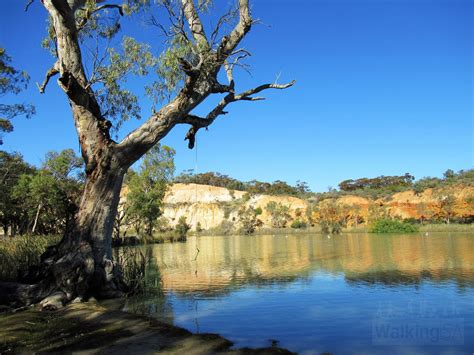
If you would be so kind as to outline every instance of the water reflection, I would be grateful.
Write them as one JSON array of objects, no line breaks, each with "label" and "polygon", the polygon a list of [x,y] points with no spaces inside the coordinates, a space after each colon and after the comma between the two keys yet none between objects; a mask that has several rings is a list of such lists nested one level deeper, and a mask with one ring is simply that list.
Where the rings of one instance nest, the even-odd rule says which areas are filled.
[{"label": "water reflection", "polygon": [[[329,238],[319,235],[259,236],[252,237],[240,236],[190,238],[187,243],[153,245],[153,254],[161,272],[166,297],[143,297],[130,300],[127,306],[129,310],[145,313],[195,332],[210,332],[219,333],[242,346],[260,347],[269,345],[270,339],[276,339],[283,347],[306,354],[326,352],[339,353],[462,353],[474,349],[474,236],[465,234],[397,235],[348,234]],[[440,331],[433,324],[445,324],[445,319],[434,315],[450,314],[447,320],[449,324],[460,325],[462,336],[443,343],[428,339],[397,339],[374,337],[374,327],[390,325],[410,326],[417,324],[429,331]],[[387,321],[387,315],[398,317]]]},{"label": "water reflection", "polygon": [[[229,289],[241,286],[288,282],[307,277],[318,271],[333,274],[343,274],[350,283],[364,282],[369,284],[378,282],[390,285],[419,283],[425,279],[437,282],[452,280],[461,288],[474,285],[474,238],[467,235],[377,235],[349,234],[330,238],[320,235],[270,236],[246,237],[241,236],[192,238],[185,244],[154,245],[153,252],[162,271],[164,288],[179,293],[193,292],[212,293],[222,293]],[[199,251],[196,259],[196,246]]]}]

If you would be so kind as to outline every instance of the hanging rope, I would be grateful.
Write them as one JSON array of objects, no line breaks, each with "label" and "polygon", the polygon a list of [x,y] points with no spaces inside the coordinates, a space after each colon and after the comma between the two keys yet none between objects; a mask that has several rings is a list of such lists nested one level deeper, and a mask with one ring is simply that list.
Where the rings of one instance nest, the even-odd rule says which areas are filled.
[{"label": "hanging rope", "polygon": [[[198,169],[198,152],[197,137],[195,137],[195,148],[194,146],[195,152],[195,175],[197,175]],[[195,238],[196,242],[195,246],[196,248],[196,254],[194,260],[195,261],[197,261],[198,253],[199,255],[200,250],[198,246],[198,240],[199,238],[197,234]],[[197,213],[198,201],[198,187],[196,183],[195,184],[195,205],[196,211]],[[197,276],[197,263],[195,273]],[[198,221],[196,224],[196,228],[197,226],[197,225]]]}]

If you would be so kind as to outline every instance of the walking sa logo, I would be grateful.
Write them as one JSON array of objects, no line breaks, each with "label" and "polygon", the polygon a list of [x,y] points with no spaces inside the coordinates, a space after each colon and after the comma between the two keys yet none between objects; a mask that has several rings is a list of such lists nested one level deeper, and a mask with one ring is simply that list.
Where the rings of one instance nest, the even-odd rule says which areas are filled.
[{"label": "walking sa logo", "polygon": [[394,306],[392,303],[382,305],[380,303],[372,324],[372,341],[374,345],[455,345],[464,344],[464,321],[454,303],[450,305],[441,307],[434,307],[430,306],[424,301],[418,302],[409,302],[407,307]]}]

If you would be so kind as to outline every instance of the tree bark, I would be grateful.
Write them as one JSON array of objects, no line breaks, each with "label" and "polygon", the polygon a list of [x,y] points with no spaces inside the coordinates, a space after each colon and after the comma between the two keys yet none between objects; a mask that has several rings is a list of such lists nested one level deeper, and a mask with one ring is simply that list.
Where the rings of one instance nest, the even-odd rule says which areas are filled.
[{"label": "tree bark", "polygon": [[[226,114],[225,108],[231,103],[239,101],[255,101],[264,99],[253,95],[268,89],[284,89],[293,85],[294,81],[284,85],[266,84],[235,94],[232,71],[240,57],[229,64],[228,59],[239,52],[236,48],[251,28],[252,22],[248,0],[239,0],[239,21],[228,36],[224,36],[216,49],[211,49],[193,1],[182,0],[183,10],[199,53],[200,63],[194,66],[182,57],[181,68],[186,75],[183,87],[172,100],[126,137],[119,144],[112,140],[109,133],[111,125],[103,115],[96,97],[85,74],[74,14],[66,0],[42,0],[53,25],[56,40],[57,62],[54,67],[59,75],[59,85],[66,94],[72,109],[74,120],[86,166],[86,182],[79,210],[60,243],[48,249],[42,257],[41,265],[24,279],[34,286],[14,287],[7,285],[6,289],[32,302],[55,291],[64,291],[67,300],[92,296],[100,298],[119,296],[125,288],[119,269],[112,260],[112,233],[124,175],[127,169],[173,129],[178,124],[188,124],[192,126],[186,137],[189,141],[189,147],[193,148],[196,132],[211,125],[218,116]],[[189,113],[213,93],[228,93],[206,117],[199,117]],[[225,64],[229,85],[220,85],[217,80],[218,72]],[[12,226],[12,236],[16,232]]]},{"label": "tree bark", "polygon": [[32,226],[31,234],[34,234],[36,229],[37,224],[39,217],[40,212],[42,205],[41,201],[38,205],[37,210],[34,221],[33,228]]},{"label": "tree bark", "polygon": [[112,153],[104,154],[102,149],[102,156],[97,158],[98,163],[94,169],[87,172],[85,186],[79,209],[71,226],[66,232],[58,245],[50,247],[43,255],[41,265],[37,268],[32,270],[25,276],[23,281],[29,284],[36,284],[40,286],[34,289],[39,298],[30,297],[31,302],[37,302],[52,292],[61,291],[65,293],[67,300],[72,300],[78,297],[84,299],[91,297],[102,298],[108,298],[122,296],[125,289],[119,268],[112,260],[112,237],[114,221],[119,201],[121,188],[126,167],[121,167]]}]

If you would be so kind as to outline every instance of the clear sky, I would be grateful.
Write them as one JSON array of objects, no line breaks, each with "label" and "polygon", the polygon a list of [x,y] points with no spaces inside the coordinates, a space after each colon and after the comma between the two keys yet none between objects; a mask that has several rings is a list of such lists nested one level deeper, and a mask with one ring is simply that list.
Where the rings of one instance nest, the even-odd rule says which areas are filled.
[{"label": "clear sky", "polygon": [[[473,6],[471,0],[253,0],[253,16],[262,20],[262,24],[254,27],[243,45],[252,52],[252,76],[243,73],[238,76],[237,88],[244,89],[266,82],[273,82],[278,74],[281,82],[297,79],[297,85],[287,91],[266,92],[267,101],[236,103],[229,108],[230,114],[219,118],[207,132],[199,131],[197,161],[199,172],[216,171],[244,180],[256,179],[265,181],[284,180],[294,184],[298,180],[306,180],[314,191],[323,191],[345,179],[358,177],[412,173],[415,177],[438,176],[448,168],[455,170],[471,168],[473,164]],[[78,144],[68,103],[54,81],[48,86],[46,94],[40,95],[34,83],[41,81],[54,60],[39,46],[44,34],[46,14],[38,0],[26,14],[23,10],[26,0],[3,0],[0,15],[0,43],[14,59],[15,66],[28,71],[32,78],[30,87],[19,99],[35,103],[38,115],[29,120],[16,118],[14,132],[5,136],[2,149],[21,152],[31,164],[40,164],[47,151],[73,148],[78,152]],[[177,171],[195,168],[196,152],[188,150],[183,138],[188,127],[180,126],[161,142],[175,148]],[[123,27],[138,32],[140,39],[159,44],[163,42],[154,29],[141,24]],[[215,11],[221,11],[228,0],[215,0]],[[131,90],[142,91],[141,82],[131,81]],[[140,123],[130,122],[123,127],[128,130]],[[197,111],[203,113],[211,104],[207,104]],[[144,117],[150,112],[144,107]]]}]

